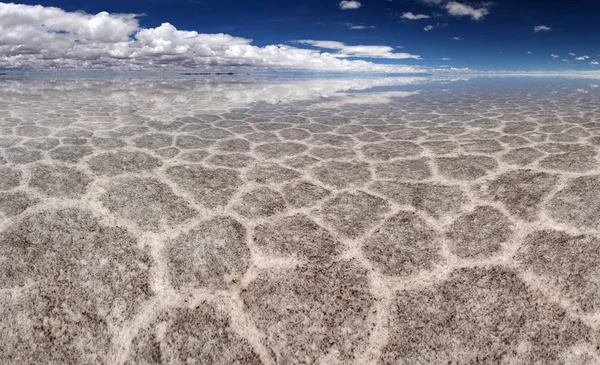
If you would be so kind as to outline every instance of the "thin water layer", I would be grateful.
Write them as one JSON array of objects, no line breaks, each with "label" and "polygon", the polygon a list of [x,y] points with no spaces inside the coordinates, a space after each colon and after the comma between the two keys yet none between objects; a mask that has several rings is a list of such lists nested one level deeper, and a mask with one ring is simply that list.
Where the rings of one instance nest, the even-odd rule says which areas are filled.
[{"label": "thin water layer", "polygon": [[422,78],[300,79],[189,78],[107,79],[26,78],[1,80],[0,99],[0,357],[2,363],[146,364],[153,363],[289,364],[504,363],[599,363],[600,247],[600,90],[594,80],[533,78],[444,80]]}]

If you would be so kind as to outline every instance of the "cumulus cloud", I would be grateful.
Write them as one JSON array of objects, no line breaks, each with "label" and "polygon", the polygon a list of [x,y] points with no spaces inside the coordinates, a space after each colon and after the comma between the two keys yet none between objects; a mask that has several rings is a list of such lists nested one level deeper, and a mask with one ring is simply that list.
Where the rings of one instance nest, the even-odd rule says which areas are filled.
[{"label": "cumulus cloud", "polygon": [[579,61],[584,61],[590,58],[588,57],[590,56],[585,55],[583,56],[581,56],[574,58]]},{"label": "cumulus cloud", "polygon": [[447,10],[448,14],[459,17],[464,16],[470,16],[474,20],[480,20],[484,18],[484,17],[490,13],[488,7],[475,8],[469,5],[461,3],[455,1],[451,1],[445,5],[445,9]]},{"label": "cumulus cloud", "polygon": [[559,58],[559,56],[555,54],[551,54],[551,57],[554,59]]},{"label": "cumulus cloud", "polygon": [[536,33],[540,32],[544,32],[551,31],[552,29],[551,27],[543,25],[537,25],[539,26],[534,26],[533,31]]},{"label": "cumulus cloud", "polygon": [[349,0],[344,0],[339,3],[340,10],[351,10],[360,8],[362,5],[360,2],[352,0],[348,1]]},{"label": "cumulus cloud", "polygon": [[349,46],[342,42],[321,40],[300,40],[296,43],[310,45],[318,48],[334,50],[338,51],[333,56],[343,58],[353,57],[374,58],[397,59],[421,59],[420,55],[415,55],[407,53],[394,53],[394,48],[387,46],[364,46],[366,45]]},{"label": "cumulus cloud", "polygon": [[594,60],[589,63],[591,65],[599,65],[600,63]]},{"label": "cumulus cloud", "polygon": [[452,38],[454,40],[459,41],[462,39],[460,37],[456,36]]},{"label": "cumulus cloud", "polygon": [[139,26],[137,14],[111,14],[104,12],[93,14],[82,12],[68,12],[58,8],[0,3],[0,68],[69,69],[178,69],[189,68],[204,69],[243,66],[265,68],[303,69],[329,71],[361,71],[406,72],[419,71],[423,69],[402,65],[385,65],[359,60],[349,60],[348,57],[403,58],[420,58],[414,55],[393,53],[391,47],[373,46],[337,47],[338,53],[327,52],[284,45],[271,45],[260,47],[252,45],[252,40],[225,34],[207,34],[177,29],[173,24],[165,23],[157,27],[144,29]]},{"label": "cumulus cloud", "polygon": [[425,14],[414,14],[411,12],[404,12],[401,17],[402,19],[411,20],[415,20],[426,19],[430,18],[430,16]]}]

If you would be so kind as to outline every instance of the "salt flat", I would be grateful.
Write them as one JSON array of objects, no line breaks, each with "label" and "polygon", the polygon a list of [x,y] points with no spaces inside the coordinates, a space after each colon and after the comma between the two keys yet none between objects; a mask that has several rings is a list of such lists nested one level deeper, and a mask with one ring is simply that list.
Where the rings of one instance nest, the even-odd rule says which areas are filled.
[{"label": "salt flat", "polygon": [[518,79],[418,83],[424,80],[318,80],[242,82],[194,79],[123,80],[47,79],[0,80],[0,319],[0,362],[4,364],[51,363],[90,364],[293,364],[308,363],[331,364],[599,363],[600,315],[600,91],[593,81],[566,79]]}]

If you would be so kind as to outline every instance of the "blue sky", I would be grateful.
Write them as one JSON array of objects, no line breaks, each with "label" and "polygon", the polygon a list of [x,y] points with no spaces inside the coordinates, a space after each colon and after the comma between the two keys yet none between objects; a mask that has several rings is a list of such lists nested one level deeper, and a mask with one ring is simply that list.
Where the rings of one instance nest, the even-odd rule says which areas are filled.
[{"label": "blue sky", "polygon": [[[138,29],[153,29],[166,22],[172,24],[176,29],[201,33],[222,33],[252,41],[251,46],[286,45],[293,48],[308,48],[318,52],[351,53],[337,58],[351,61],[364,60],[378,64],[397,64],[435,68],[451,67],[484,70],[600,70],[595,61],[600,61],[600,29],[594,25],[600,23],[600,2],[591,0],[567,2],[563,1],[534,1],[498,0],[494,2],[477,2],[434,0],[371,0],[349,1],[345,7],[340,1],[326,0],[284,1],[278,0],[247,1],[233,0],[138,0],[134,1],[90,0],[86,1],[23,1],[22,4],[61,8],[67,13],[80,10],[92,15],[100,12],[137,14]],[[374,52],[341,48],[358,45],[369,46],[388,46],[394,48],[380,57],[363,57]],[[332,43],[318,43],[313,41],[332,41],[335,48],[330,48]],[[406,54],[407,58],[398,55],[387,57],[391,54]],[[68,32],[77,33],[69,28]]]}]

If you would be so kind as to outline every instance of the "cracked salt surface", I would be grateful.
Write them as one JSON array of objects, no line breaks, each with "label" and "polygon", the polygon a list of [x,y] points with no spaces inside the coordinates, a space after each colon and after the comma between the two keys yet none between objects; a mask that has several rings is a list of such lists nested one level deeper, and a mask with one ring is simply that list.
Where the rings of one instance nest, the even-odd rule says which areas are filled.
[{"label": "cracked salt surface", "polygon": [[[600,297],[600,162],[600,92],[592,88],[585,94],[578,91],[586,81],[569,79],[537,80],[538,85],[475,80],[461,84],[417,85],[418,79],[282,80],[243,82],[189,79],[33,79],[1,80],[0,99],[0,363],[146,364],[213,363],[221,364],[562,363],[599,363]],[[348,90],[405,84],[400,91],[353,93]]]}]

